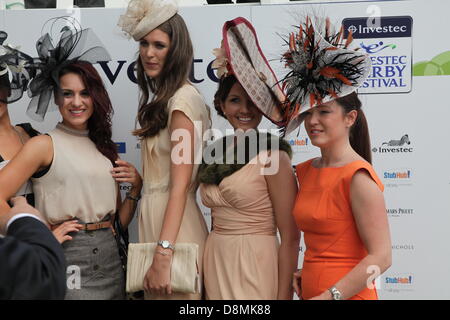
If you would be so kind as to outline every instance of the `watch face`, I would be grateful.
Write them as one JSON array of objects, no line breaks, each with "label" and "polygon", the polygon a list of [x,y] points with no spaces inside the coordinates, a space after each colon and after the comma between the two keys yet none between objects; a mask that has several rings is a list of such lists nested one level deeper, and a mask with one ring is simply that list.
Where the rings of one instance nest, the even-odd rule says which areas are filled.
[{"label": "watch face", "polygon": [[165,248],[169,248],[169,244],[170,245],[168,241],[167,240],[163,240],[165,241],[162,241],[162,247]]}]

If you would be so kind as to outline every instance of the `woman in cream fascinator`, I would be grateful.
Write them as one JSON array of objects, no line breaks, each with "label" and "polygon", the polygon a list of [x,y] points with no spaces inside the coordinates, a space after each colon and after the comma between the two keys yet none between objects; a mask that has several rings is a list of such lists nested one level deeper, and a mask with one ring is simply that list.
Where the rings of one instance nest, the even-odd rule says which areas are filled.
[{"label": "woman in cream fascinator", "polygon": [[[174,292],[171,285],[171,268],[173,256],[177,249],[177,243],[193,243],[198,245],[197,263],[199,280],[202,278],[202,261],[204,245],[208,234],[207,227],[196,201],[197,179],[198,164],[193,163],[196,156],[201,154],[201,150],[194,148],[194,135],[201,138],[210,125],[209,110],[199,92],[188,80],[193,58],[193,48],[187,27],[182,17],[177,13],[178,7],[174,1],[154,0],[131,0],[125,14],[120,17],[119,25],[128,36],[139,42],[139,56],[137,60],[137,77],[140,90],[140,99],[137,120],[139,127],[133,133],[141,139],[142,164],[144,181],[139,220],[139,243],[157,243],[152,262],[145,276],[143,285],[147,299],[202,299],[201,284],[198,292],[190,294]],[[185,147],[181,156],[175,149],[181,140],[171,141],[172,134],[182,132],[185,138],[181,141]]]}]

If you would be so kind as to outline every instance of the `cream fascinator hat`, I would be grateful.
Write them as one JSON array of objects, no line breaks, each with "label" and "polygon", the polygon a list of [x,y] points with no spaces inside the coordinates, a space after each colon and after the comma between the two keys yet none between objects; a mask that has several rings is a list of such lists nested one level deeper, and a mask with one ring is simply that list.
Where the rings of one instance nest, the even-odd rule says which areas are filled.
[{"label": "cream fascinator hat", "polygon": [[127,35],[137,41],[141,39],[157,27],[171,18],[177,13],[178,9],[177,3],[173,0],[130,0],[126,13],[120,16],[118,24]]}]

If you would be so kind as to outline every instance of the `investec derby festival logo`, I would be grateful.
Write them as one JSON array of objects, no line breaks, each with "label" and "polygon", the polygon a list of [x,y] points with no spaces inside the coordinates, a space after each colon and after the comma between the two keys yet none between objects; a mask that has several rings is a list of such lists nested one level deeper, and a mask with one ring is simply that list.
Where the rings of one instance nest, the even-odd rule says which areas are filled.
[{"label": "investec derby festival logo", "polygon": [[402,168],[398,169],[384,170],[382,177],[384,179],[384,183],[386,187],[395,187],[408,186],[412,186],[413,176],[413,174],[412,169],[408,168]]},{"label": "investec derby festival logo", "polygon": [[387,49],[393,50],[397,48],[397,45],[393,44],[386,44],[382,41],[381,41],[377,43],[368,43],[362,42],[361,41],[360,46],[366,53],[371,54],[379,53],[380,52]]},{"label": "investec derby festival logo", "polygon": [[411,80],[412,74],[411,69],[412,43],[411,39],[412,31],[412,18],[408,16],[401,17],[380,17],[375,19],[375,23],[366,17],[362,18],[348,18],[343,21],[346,38],[351,31],[354,39],[361,39],[358,44],[362,50],[369,55],[372,63],[372,68],[368,78],[360,89],[360,93],[385,93],[408,92],[411,90]]},{"label": "investec derby festival logo", "polygon": [[393,154],[394,153],[409,153],[413,152],[413,147],[410,146],[411,142],[408,134],[404,134],[400,139],[395,139],[384,142],[383,142],[381,146],[372,148],[373,153],[385,153],[383,154],[389,153]]}]

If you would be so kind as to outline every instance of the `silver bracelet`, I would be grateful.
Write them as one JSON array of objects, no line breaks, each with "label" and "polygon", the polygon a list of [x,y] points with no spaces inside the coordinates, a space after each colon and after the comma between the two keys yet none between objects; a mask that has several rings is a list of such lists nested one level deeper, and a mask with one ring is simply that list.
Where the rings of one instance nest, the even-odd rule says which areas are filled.
[{"label": "silver bracelet", "polygon": [[158,250],[156,250],[156,254],[157,253],[164,256],[171,256],[171,253],[165,252]]}]

